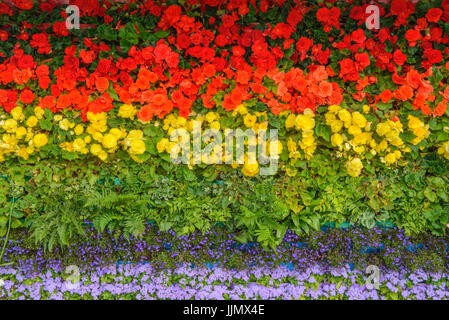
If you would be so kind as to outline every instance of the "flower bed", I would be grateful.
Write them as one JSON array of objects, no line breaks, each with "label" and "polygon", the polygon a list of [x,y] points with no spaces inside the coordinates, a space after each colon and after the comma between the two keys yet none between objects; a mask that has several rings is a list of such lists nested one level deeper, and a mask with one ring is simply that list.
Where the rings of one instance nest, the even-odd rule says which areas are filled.
[{"label": "flower bed", "polygon": [[78,287],[74,287],[61,270],[50,271],[25,277],[21,272],[11,268],[0,268],[0,277],[7,279],[0,290],[0,299],[69,299],[73,300],[84,299],[146,299],[193,299],[198,300],[209,299],[220,300],[261,299],[265,300],[278,299],[296,299],[307,300],[311,299],[354,300],[378,299],[409,300],[446,300],[449,296],[449,291],[447,287],[448,277],[447,273],[438,273],[428,274],[420,272],[409,274],[391,272],[380,275],[379,290],[373,288],[367,289],[367,276],[361,272],[345,268],[325,270],[317,266],[303,271],[291,270],[281,267],[274,269],[259,267],[250,270],[235,271],[218,268],[212,270],[205,268],[194,268],[183,266],[171,271],[156,271],[148,265],[128,265],[117,269],[114,265],[108,268],[91,269],[80,275]]},{"label": "flower bed", "polygon": [[[257,0],[119,1],[73,0],[80,12],[80,28],[64,2],[15,0],[0,5],[0,235],[7,245],[0,253],[0,263],[14,263],[0,268],[0,298],[86,299],[97,298],[147,299],[447,299],[448,240],[444,237],[449,225],[449,57],[449,0],[415,2],[400,0],[378,2],[380,29],[367,28],[369,2]],[[62,271],[70,263],[82,267],[82,287],[66,291]],[[372,265],[381,268],[381,282],[379,290],[366,288],[365,267]],[[334,226],[347,229],[351,232],[332,230],[322,233],[319,228]],[[247,135],[235,143],[231,133]],[[77,28],[68,30],[67,19]]]}]

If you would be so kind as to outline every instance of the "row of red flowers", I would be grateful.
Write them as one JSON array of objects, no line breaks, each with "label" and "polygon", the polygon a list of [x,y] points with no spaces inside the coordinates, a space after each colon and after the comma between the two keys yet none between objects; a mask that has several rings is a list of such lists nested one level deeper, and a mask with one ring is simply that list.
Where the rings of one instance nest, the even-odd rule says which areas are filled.
[{"label": "row of red flowers", "polygon": [[[104,24],[121,37],[128,34],[121,31],[131,25],[133,34],[139,40],[126,52],[115,42],[67,30],[64,6],[60,7],[53,0],[37,4],[30,0],[14,0],[15,8],[0,3],[0,17],[8,19],[12,28],[0,31],[0,40],[13,46],[13,50],[2,52],[4,59],[0,66],[0,106],[9,111],[19,105],[39,105],[57,112],[69,108],[81,110],[84,118],[87,111],[96,112],[110,111],[114,106],[113,101],[140,104],[139,118],[145,122],[155,116],[161,118],[177,108],[182,116],[188,116],[195,103],[209,109],[221,107],[229,112],[251,98],[267,105],[274,115],[286,110],[300,113],[307,108],[314,110],[318,107],[342,103],[345,94],[355,101],[376,107],[379,102],[400,105],[407,102],[427,115],[440,116],[446,112],[449,95],[449,90],[444,76],[448,71],[449,37],[446,31],[449,20],[449,0],[442,1],[441,6],[419,11],[416,4],[403,0],[393,0],[390,6],[379,5],[382,21],[389,21],[390,25],[371,31],[365,28],[365,7],[371,4],[338,6],[337,1],[327,1],[327,5],[310,4],[304,1],[292,1],[286,15],[281,9],[288,4],[284,0],[268,1],[246,1],[190,0],[180,5],[166,5],[153,1],[125,4],[119,6],[109,1],[76,0],[70,3],[80,6],[82,20]],[[148,15],[156,21],[156,27],[151,32],[168,31],[165,36],[151,44],[138,37],[149,30],[139,30]],[[277,9],[280,16],[264,23],[244,23],[253,15],[263,15]],[[42,13],[58,12],[59,20],[51,23],[33,23],[32,17]],[[62,63],[54,62],[55,44],[67,38],[71,40],[62,50]],[[219,8],[220,16],[191,14],[195,12],[204,12],[208,8]],[[142,18],[142,23],[122,22],[131,15]],[[346,28],[343,22],[347,18],[355,28]],[[315,30],[308,25],[311,20],[319,29]],[[326,36],[317,39],[317,34]]]}]

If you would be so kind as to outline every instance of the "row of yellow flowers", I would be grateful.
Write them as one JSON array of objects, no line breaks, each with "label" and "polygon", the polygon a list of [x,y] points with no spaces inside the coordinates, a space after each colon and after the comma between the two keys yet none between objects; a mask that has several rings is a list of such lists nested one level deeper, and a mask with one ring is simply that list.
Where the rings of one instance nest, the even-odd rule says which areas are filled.
[{"label": "row of yellow flowers", "polygon": [[[324,115],[324,123],[331,129],[330,143],[337,156],[345,161],[348,174],[354,177],[360,175],[363,169],[363,160],[377,158],[387,166],[405,165],[404,154],[411,152],[411,148],[401,139],[400,134],[409,129],[415,137],[409,142],[415,146],[430,135],[429,126],[415,116],[409,115],[405,124],[396,119],[388,119],[375,125],[367,120],[365,115],[372,111],[366,105],[359,111],[352,111],[332,104]],[[53,117],[53,121],[59,129],[70,133],[74,138],[59,144],[60,149],[85,155],[90,154],[104,161],[108,161],[109,156],[121,149],[126,151],[136,161],[141,162],[138,156],[146,152],[145,138],[142,130],[108,127],[108,116],[105,112],[94,114],[89,112],[87,116],[88,122],[77,123],[58,114]],[[0,142],[0,161],[4,161],[8,158],[17,156],[26,159],[48,143],[51,132],[42,129],[38,124],[44,115],[44,110],[39,107],[34,108],[33,115],[26,117],[22,108],[16,107],[9,115],[3,114],[0,119],[0,127],[3,131]],[[297,159],[310,160],[317,150],[317,139],[315,131],[316,115],[307,108],[303,114],[280,113],[287,134],[278,141],[278,154],[282,153],[285,146],[288,153],[288,158],[293,164]],[[200,121],[209,128],[218,130],[223,129],[220,121],[223,117],[217,112],[211,111],[203,115],[195,113],[189,120],[171,113],[162,120],[153,122],[153,126],[161,126],[167,136],[154,141],[158,153],[169,153],[179,141],[170,141],[169,137],[173,130],[182,128],[192,133],[194,121]],[[244,126],[257,132],[268,129],[268,117],[266,112],[257,112],[251,113],[245,105],[240,105],[231,113],[234,118],[241,117]],[[118,117],[134,120],[138,110],[131,104],[122,104],[118,110]],[[248,176],[255,176],[259,171],[258,163],[248,163],[248,154],[245,154],[241,172]],[[439,146],[438,153],[449,159],[449,141]],[[212,155],[203,155],[203,162],[210,163]],[[236,168],[241,165],[235,160],[231,165]],[[271,151],[267,143],[267,154]],[[193,163],[188,166],[193,169]]]}]

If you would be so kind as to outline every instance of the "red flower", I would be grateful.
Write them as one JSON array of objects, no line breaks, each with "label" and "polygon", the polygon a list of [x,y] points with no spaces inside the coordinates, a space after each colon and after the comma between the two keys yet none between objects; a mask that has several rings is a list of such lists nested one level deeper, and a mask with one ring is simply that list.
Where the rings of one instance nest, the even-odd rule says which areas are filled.
[{"label": "red flower", "polygon": [[360,68],[360,70],[364,70],[366,67],[370,65],[370,62],[369,55],[365,52],[361,53],[359,53],[355,54],[355,59],[357,63]]},{"label": "red flower", "polygon": [[294,28],[301,22],[303,18],[303,14],[298,10],[296,8],[292,8],[287,18],[287,23],[293,27]]},{"label": "red flower", "polygon": [[324,81],[319,84],[318,96],[323,97],[323,98],[331,96],[333,91],[333,87],[330,82]]},{"label": "red flower", "polygon": [[387,89],[385,90],[379,94],[379,97],[382,102],[385,103],[389,102],[393,96],[393,95],[390,89]]},{"label": "red flower", "polygon": [[354,31],[351,33],[351,41],[355,42],[359,44],[361,44],[365,42],[366,38],[365,34],[363,29],[359,29]]},{"label": "red flower", "polygon": [[33,6],[33,1],[29,0],[15,0],[15,5],[20,9],[24,10],[28,10],[32,8]]},{"label": "red flower", "polygon": [[432,114],[433,112],[434,117],[438,116],[442,116],[446,111],[447,107],[447,103],[442,102],[441,101],[433,111]]},{"label": "red flower", "polygon": [[98,91],[102,92],[108,89],[109,85],[109,80],[107,78],[103,77],[98,77],[95,81],[95,85]]},{"label": "red flower", "polygon": [[433,22],[437,23],[438,22],[440,18],[443,13],[443,12],[441,9],[437,8],[432,8],[427,12],[426,17],[429,22]]},{"label": "red flower", "polygon": [[302,61],[305,59],[307,51],[312,47],[313,43],[313,39],[309,39],[305,37],[301,37],[297,42],[296,45],[296,49],[301,53],[300,60]]},{"label": "red flower", "polygon": [[395,92],[395,97],[398,99],[402,101],[405,101],[411,99],[413,96],[413,90],[410,86],[406,85],[401,85]]},{"label": "red flower", "polygon": [[424,50],[424,54],[431,64],[434,64],[439,63],[442,61],[443,57],[441,51],[436,49],[427,49],[429,50]]},{"label": "red flower", "polygon": [[349,15],[351,19],[358,20],[363,20],[365,17],[365,13],[362,7],[358,6],[355,6],[351,8],[350,15]]},{"label": "red flower", "polygon": [[30,90],[28,89],[24,89],[20,95],[19,99],[22,103],[26,104],[30,104],[34,101],[35,97],[34,93]]},{"label": "red flower", "polygon": [[59,22],[55,22],[52,29],[54,33],[58,36],[68,36],[69,34],[69,32],[66,26],[66,21],[63,21]]},{"label": "red flower", "polygon": [[190,38],[187,34],[183,33],[182,33],[178,35],[176,42],[177,46],[181,49],[187,49],[190,45],[191,43]]},{"label": "red flower", "polygon": [[416,30],[410,29],[405,33],[405,37],[411,47],[414,47],[416,44],[416,42],[422,39],[422,36],[420,32]]},{"label": "red flower", "polygon": [[321,7],[321,8],[317,10],[316,15],[318,21],[322,23],[326,23],[329,19],[330,15],[330,10],[326,7]]},{"label": "red flower", "polygon": [[393,55],[393,61],[398,65],[402,66],[407,59],[407,56],[405,54],[404,55],[400,49],[396,49]]}]

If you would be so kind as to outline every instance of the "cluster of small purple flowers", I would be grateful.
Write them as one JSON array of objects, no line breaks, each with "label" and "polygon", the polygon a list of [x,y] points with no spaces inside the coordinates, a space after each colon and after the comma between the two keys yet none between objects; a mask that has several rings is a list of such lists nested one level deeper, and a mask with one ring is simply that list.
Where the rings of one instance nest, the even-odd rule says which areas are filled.
[{"label": "cluster of small purple flowers", "polygon": [[23,272],[11,267],[0,267],[0,276],[3,280],[3,286],[0,290],[0,299],[172,299],[214,299],[219,300],[230,299],[234,300],[243,299],[346,299],[354,300],[377,299],[383,300],[388,299],[449,299],[449,291],[447,283],[449,278],[447,273],[433,273],[415,272],[407,274],[389,271],[381,271],[377,287],[368,285],[369,275],[357,270],[352,270],[348,267],[336,268],[325,268],[318,266],[309,267],[302,270],[279,267],[272,269],[264,267],[257,267],[245,270],[235,270],[219,268],[193,267],[184,265],[162,271],[154,269],[150,264],[130,264],[82,270],[79,277],[64,275],[63,270],[58,269],[26,276]]},{"label": "cluster of small purple flowers", "polygon": [[449,239],[445,237],[434,237],[430,236],[415,238],[406,236],[402,230],[374,228],[369,230],[354,228],[347,230],[330,229],[301,236],[289,231],[285,235],[283,243],[274,250],[270,248],[264,248],[257,242],[242,244],[235,240],[235,235],[221,230],[211,230],[204,234],[197,232],[183,236],[178,236],[173,232],[160,232],[155,225],[148,225],[143,237],[128,240],[109,231],[99,234],[92,228],[87,228],[85,237],[71,240],[69,245],[63,248],[55,248],[53,252],[45,251],[41,245],[31,246],[25,241],[26,235],[17,234],[8,244],[3,262],[11,262],[21,265],[25,271],[41,271],[74,264],[79,265],[85,263],[92,267],[99,267],[116,263],[118,261],[128,261],[138,263],[150,262],[160,268],[173,268],[180,263],[192,263],[196,265],[211,265],[229,268],[247,269],[256,266],[263,266],[274,268],[284,265],[292,265],[310,267],[317,264],[336,267],[342,267],[347,264],[364,270],[369,264],[403,272],[422,268],[426,272],[447,270],[449,266]]},{"label": "cluster of small purple flowers", "polygon": [[[401,230],[376,228],[369,230],[353,228],[349,231],[341,230],[327,230],[300,237],[292,232],[287,232],[283,243],[275,250],[263,248],[256,242],[240,244],[236,241],[233,234],[212,230],[205,234],[194,233],[186,236],[176,236],[174,232],[162,233],[155,226],[149,225],[143,237],[127,240],[110,232],[99,234],[91,228],[87,228],[85,238],[72,240],[69,246],[49,252],[39,245],[32,246],[18,233],[9,241],[3,262],[13,262],[12,266],[0,267],[0,299],[217,299],[449,299],[449,290],[447,286],[448,244],[447,238],[440,237],[414,238],[405,236]],[[370,264],[379,268],[378,286],[373,287],[369,284],[377,282],[365,270]],[[67,273],[66,266],[76,266],[77,273],[72,269]],[[70,285],[72,279],[77,281],[75,286]]]}]

